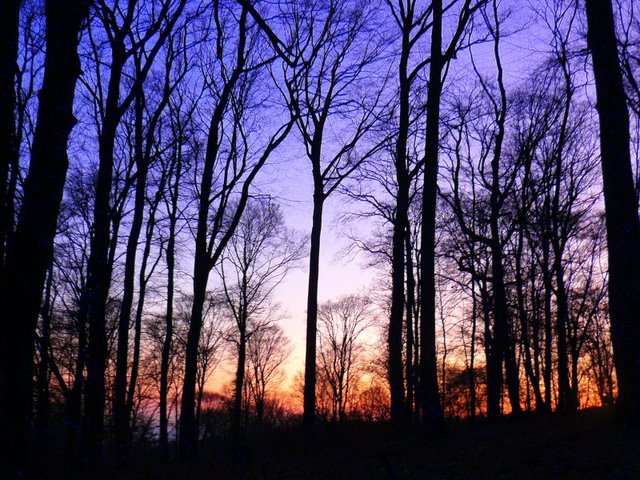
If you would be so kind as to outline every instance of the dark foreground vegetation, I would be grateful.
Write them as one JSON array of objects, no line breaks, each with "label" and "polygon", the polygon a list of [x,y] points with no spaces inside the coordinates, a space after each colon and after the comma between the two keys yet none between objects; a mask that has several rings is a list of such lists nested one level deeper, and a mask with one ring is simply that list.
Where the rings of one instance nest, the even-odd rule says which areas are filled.
[{"label": "dark foreground vegetation", "polygon": [[[318,427],[315,443],[308,442],[302,430],[294,427],[275,431],[264,437],[251,439],[240,449],[233,449],[223,440],[203,446],[201,462],[185,465],[181,463],[139,453],[130,467],[107,467],[76,478],[177,479],[457,479],[471,478],[504,479],[637,479],[640,474],[640,442],[636,431],[618,425],[611,409],[593,408],[568,415],[526,416],[518,419],[504,418],[497,422],[449,423],[441,434],[434,435],[412,430],[396,434],[387,423],[351,423]],[[57,478],[68,478],[69,473],[58,470]],[[45,478],[55,478],[49,470]]]}]

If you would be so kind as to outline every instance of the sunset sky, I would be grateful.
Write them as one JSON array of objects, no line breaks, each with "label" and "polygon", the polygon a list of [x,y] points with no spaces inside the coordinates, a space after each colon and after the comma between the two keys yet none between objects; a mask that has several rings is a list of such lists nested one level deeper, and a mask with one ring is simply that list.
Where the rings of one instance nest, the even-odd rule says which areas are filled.
[{"label": "sunset sky", "polygon": [[[380,290],[379,279],[380,270],[367,268],[365,255],[345,255],[350,243],[344,234],[346,228],[355,228],[366,237],[368,226],[364,223],[345,225],[341,222],[341,215],[360,207],[336,192],[330,196],[325,205],[321,248],[319,294],[320,303],[347,294],[369,294]],[[311,227],[312,205],[312,186],[310,165],[296,131],[273,157],[256,182],[255,191],[274,195],[283,207],[286,225],[308,236]],[[530,76],[531,69],[535,68],[549,50],[549,31],[540,18],[544,13],[537,1],[522,2],[515,0],[508,0],[503,4],[510,5],[512,10],[509,25],[513,30],[501,43],[501,52],[507,88],[518,86]],[[291,271],[275,293],[275,300],[281,304],[286,315],[280,322],[291,341],[293,349],[286,366],[290,384],[294,376],[304,369],[304,356],[307,288],[308,282],[308,258],[304,258],[297,269]],[[445,90],[468,78],[471,67],[469,52],[462,52],[452,64]],[[490,76],[496,75],[491,43],[475,46],[473,53],[475,62],[480,70]],[[233,364],[219,367],[210,380],[211,389],[215,389],[232,378]],[[218,280],[212,273],[210,284],[214,286]],[[512,25],[521,25],[518,30]]]}]

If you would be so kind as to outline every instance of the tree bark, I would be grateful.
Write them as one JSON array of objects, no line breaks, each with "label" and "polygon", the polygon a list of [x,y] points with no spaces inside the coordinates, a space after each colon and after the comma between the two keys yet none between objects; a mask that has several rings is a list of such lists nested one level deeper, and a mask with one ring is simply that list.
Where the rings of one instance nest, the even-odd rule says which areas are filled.
[{"label": "tree bark", "polygon": [[22,204],[15,234],[8,245],[6,269],[6,298],[0,330],[3,335],[0,347],[2,359],[1,399],[0,413],[3,419],[3,431],[10,467],[24,465],[29,450],[28,443],[31,416],[34,334],[40,309],[46,273],[52,262],[53,244],[68,165],[67,146],[69,135],[76,121],[73,115],[73,104],[76,82],[80,72],[80,63],[77,51],[81,26],[88,13],[88,3],[78,0],[50,0],[45,3],[47,48],[37,121],[28,176],[24,184]]},{"label": "tree bark", "polygon": [[[221,234],[219,229],[210,233],[209,222],[214,170],[218,158],[221,123],[234,88],[244,69],[246,60],[245,53],[247,38],[247,10],[243,8],[239,23],[239,39],[237,49],[237,63],[227,82],[225,83],[210,122],[204,166],[200,186],[194,263],[193,286],[193,302],[189,325],[185,355],[185,369],[181,405],[179,440],[180,459],[187,460],[197,456],[198,440],[198,427],[194,409],[196,405],[196,382],[198,363],[198,349],[203,320],[204,306],[209,275],[234,232],[247,201],[252,180],[266,160],[266,156],[262,157],[245,180],[242,189],[238,206],[230,225],[212,254],[207,244],[215,245],[211,237]],[[224,209],[215,214],[219,219]],[[227,189],[230,187],[226,184],[220,188]],[[230,195],[223,190],[222,195]]]},{"label": "tree bark", "polygon": [[405,370],[407,394],[406,403],[406,408],[409,418],[414,417],[415,391],[415,366],[414,359],[415,337],[414,324],[415,298],[415,287],[416,283],[414,274],[413,253],[411,238],[411,232],[409,222],[407,222],[407,231],[405,237],[406,261],[406,304],[405,308],[406,314],[406,361]]},{"label": "tree bark", "polygon": [[609,277],[609,307],[614,358],[618,382],[617,408],[623,418],[634,423],[640,422],[640,322],[638,317],[640,310],[640,226],[638,220],[638,207],[633,182],[629,145],[629,121],[616,40],[613,10],[610,0],[585,0],[588,30],[587,39],[592,56],[597,97],[597,106],[600,122],[600,142],[608,247]]},{"label": "tree bark", "polygon": [[[392,266],[391,277],[392,283],[390,319],[388,333],[388,373],[391,397],[391,422],[398,424],[407,419],[407,412],[411,405],[405,405],[402,352],[403,344],[403,324],[405,309],[405,256],[407,252],[405,246],[405,241],[407,234],[409,199],[409,175],[407,169],[407,144],[409,125],[409,104],[410,82],[407,76],[407,70],[410,48],[410,29],[404,26],[402,33],[402,47],[399,68],[399,124],[395,155],[395,167],[397,187],[395,216],[393,224],[392,249]],[[407,372],[411,363],[411,359],[409,355],[406,359]],[[407,374],[407,387],[410,379]]]},{"label": "tree bark", "polygon": [[123,34],[119,31],[111,47],[112,58],[105,110],[101,133],[98,140],[99,148],[99,164],[95,190],[95,198],[93,216],[93,234],[91,238],[86,290],[82,301],[87,313],[89,336],[87,355],[87,372],[83,430],[84,446],[89,462],[96,460],[101,454],[103,438],[105,399],[105,374],[108,351],[105,325],[106,307],[111,282],[112,266],[109,257],[111,237],[110,198],[112,185],[115,143],[117,128],[123,113],[119,104],[120,86],[126,55]]},{"label": "tree bark", "polygon": [[116,366],[114,385],[113,409],[116,446],[120,456],[126,455],[126,450],[129,440],[129,417],[126,398],[127,394],[127,377],[129,357],[129,334],[131,314],[133,303],[135,284],[136,258],[138,250],[138,244],[143,222],[148,168],[148,159],[143,153],[143,104],[142,93],[140,92],[136,95],[135,106],[135,127],[134,151],[136,167],[136,184],[133,217],[127,244],[123,284],[123,291],[118,324],[118,336]]},{"label": "tree bark", "polygon": [[515,357],[514,344],[510,330],[502,250],[503,244],[500,233],[500,220],[504,193],[501,191],[500,182],[501,175],[500,168],[502,158],[507,108],[507,97],[503,78],[504,74],[500,54],[500,43],[499,22],[497,16],[497,7],[495,2],[493,6],[496,24],[494,34],[494,54],[497,70],[497,85],[500,98],[496,103],[496,126],[497,130],[494,141],[494,148],[491,165],[490,218],[490,246],[492,267],[494,320],[494,337],[495,347],[504,364],[508,394],[513,414],[519,414],[521,410],[519,392],[519,374]]},{"label": "tree bark", "polygon": [[310,244],[309,277],[307,307],[306,341],[305,360],[305,371],[303,423],[309,432],[313,429],[315,424],[316,386],[316,359],[318,292],[320,246],[323,208],[325,199],[322,181],[319,177],[319,151],[318,153],[318,175],[315,174],[316,168],[314,163],[314,201]]},{"label": "tree bark", "polygon": [[524,282],[522,268],[522,257],[524,246],[524,218],[521,218],[519,228],[517,249],[515,257],[515,277],[517,301],[520,320],[522,346],[524,353],[524,362],[525,372],[531,384],[534,394],[537,410],[543,403],[542,395],[540,389],[539,379],[536,375],[533,365],[531,350],[531,342],[529,336],[529,316],[526,309],[524,295]]},{"label": "tree bark", "polygon": [[435,298],[436,294],[435,273],[435,240],[439,138],[440,106],[442,87],[442,70],[443,66],[442,43],[442,0],[433,0],[432,5],[431,59],[427,97],[427,112],[425,142],[425,160],[422,203],[422,214],[420,280],[421,301],[420,314],[420,382],[419,387],[421,412],[423,421],[426,425],[439,423],[443,419],[438,389],[436,345],[436,311]]},{"label": "tree bark", "polygon": [[41,442],[46,443],[49,425],[50,409],[49,386],[49,368],[51,359],[50,355],[51,315],[53,272],[50,267],[47,277],[43,303],[41,311],[42,322],[42,326],[39,345],[40,359],[38,366],[37,383],[37,395],[36,420],[35,422],[37,434]]},{"label": "tree bark", "polygon": [[5,257],[8,238],[11,228],[12,221],[10,216],[14,199],[9,186],[9,171],[12,165],[16,165],[19,157],[19,148],[16,127],[16,74],[18,70],[17,62],[21,0],[3,0],[0,4],[0,10],[2,14],[0,18],[0,283],[0,303],[5,290]]},{"label": "tree bark", "polygon": [[[545,226],[545,233],[542,239],[542,270],[544,289],[544,334],[545,338],[544,347],[544,367],[543,376],[545,391],[545,412],[551,412],[552,408],[552,374],[553,370],[552,353],[553,338],[552,331],[552,304],[551,300],[552,296],[552,273],[550,270],[550,248],[547,227]],[[545,222],[548,222],[549,201],[546,197],[544,206],[545,214]]]},{"label": "tree bark", "polygon": [[167,397],[168,393],[169,363],[173,338],[173,308],[175,289],[175,265],[176,231],[177,226],[180,183],[182,176],[182,152],[180,146],[182,142],[182,131],[180,131],[178,146],[176,150],[176,161],[174,177],[174,182],[171,193],[169,212],[169,229],[166,253],[167,275],[167,307],[165,319],[166,324],[165,337],[163,342],[161,358],[160,399],[160,446],[164,455],[168,455],[169,451],[168,442],[168,406]]},{"label": "tree bark", "polygon": [[242,412],[242,396],[244,383],[246,360],[246,346],[247,340],[246,323],[246,318],[242,320],[240,332],[240,336],[238,348],[238,357],[236,373],[233,410],[232,417],[232,423],[231,427],[232,441],[237,445],[240,440],[240,436]]}]

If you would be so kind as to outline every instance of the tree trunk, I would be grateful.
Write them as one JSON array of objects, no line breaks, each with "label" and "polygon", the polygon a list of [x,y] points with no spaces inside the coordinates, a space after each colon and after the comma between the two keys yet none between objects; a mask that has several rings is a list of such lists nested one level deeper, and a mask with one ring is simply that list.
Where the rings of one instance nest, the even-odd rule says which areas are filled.
[{"label": "tree trunk", "polygon": [[407,397],[407,413],[411,419],[414,415],[415,375],[414,353],[415,335],[413,325],[414,321],[415,299],[415,282],[413,260],[413,252],[410,235],[410,229],[409,222],[407,222],[407,231],[405,237],[406,261],[406,291],[406,358],[406,365],[405,369],[406,373]]},{"label": "tree trunk", "polygon": [[558,256],[556,255],[555,263],[556,283],[556,296],[557,302],[556,323],[558,370],[558,400],[557,411],[565,413],[576,410],[577,406],[573,400],[569,378],[569,371],[567,341],[568,310],[567,295],[564,280],[564,270]]},{"label": "tree trunk", "polygon": [[521,332],[522,346],[525,358],[524,362],[525,372],[531,384],[534,393],[537,409],[543,402],[538,378],[535,373],[531,353],[531,348],[529,336],[529,320],[525,304],[524,293],[524,282],[522,268],[522,257],[524,246],[524,236],[523,227],[524,218],[522,218],[519,228],[517,249],[515,257],[515,277],[517,301],[521,327]]},{"label": "tree trunk", "polygon": [[500,35],[496,7],[494,2],[494,12],[496,22],[494,38],[494,54],[497,70],[497,81],[499,100],[495,102],[496,124],[497,131],[495,136],[493,156],[491,162],[490,219],[489,217],[491,239],[490,243],[493,283],[494,331],[495,348],[504,363],[506,382],[512,413],[518,415],[521,411],[519,393],[519,374],[515,357],[515,351],[510,330],[502,250],[503,246],[500,234],[500,227],[501,209],[504,193],[500,187],[502,153],[505,136],[505,127],[507,111],[507,96],[503,78],[504,74],[500,54]]},{"label": "tree trunk", "polygon": [[473,423],[476,417],[477,403],[476,385],[475,364],[475,349],[477,326],[477,314],[478,310],[477,301],[477,297],[475,287],[476,282],[473,278],[471,282],[472,292],[472,329],[470,351],[469,374],[469,389],[470,393],[469,404],[469,415]]},{"label": "tree trunk", "polygon": [[197,454],[198,433],[195,414],[195,393],[197,370],[198,350],[208,278],[210,271],[208,267],[209,261],[205,251],[204,257],[196,255],[194,271],[193,289],[193,302],[185,355],[185,368],[181,403],[180,424],[180,455],[183,460],[194,458]]},{"label": "tree trunk", "polygon": [[[542,271],[544,287],[544,334],[545,338],[544,355],[544,372],[543,372],[545,391],[545,406],[544,410],[551,413],[552,407],[552,373],[553,369],[552,356],[552,344],[553,340],[552,331],[552,315],[551,308],[552,304],[551,300],[552,294],[552,274],[550,270],[550,248],[548,239],[546,233],[542,241]],[[545,199],[545,211],[548,212],[548,200]]]},{"label": "tree trunk", "polygon": [[161,358],[160,399],[160,444],[162,452],[165,456],[169,454],[168,441],[168,407],[167,402],[168,388],[169,366],[173,335],[173,310],[175,283],[175,242],[178,213],[179,186],[182,173],[182,166],[181,149],[178,148],[176,154],[178,156],[173,188],[171,198],[171,204],[169,218],[169,226],[168,239],[166,253],[167,275],[167,309],[165,318],[166,326],[165,337],[163,342]]},{"label": "tree trunk", "polygon": [[[408,418],[406,414],[412,408],[408,400],[405,406],[404,399],[403,363],[402,359],[403,323],[405,308],[405,256],[407,252],[405,246],[405,240],[407,236],[410,180],[407,170],[407,141],[409,133],[409,123],[410,107],[409,103],[410,87],[410,82],[407,76],[407,71],[410,49],[410,29],[405,26],[402,31],[402,43],[399,67],[399,124],[395,155],[395,168],[397,184],[395,218],[393,224],[391,277],[392,282],[391,303],[388,337],[388,373],[391,396],[391,407],[390,416],[393,423],[400,423]],[[406,375],[407,389],[409,389],[411,360],[409,351],[410,347],[407,339]],[[408,315],[407,320],[409,326],[410,319]]]},{"label": "tree trunk", "polygon": [[47,439],[47,434],[49,426],[50,405],[49,392],[49,367],[51,359],[50,354],[51,305],[53,272],[51,267],[47,276],[43,305],[41,310],[42,324],[42,330],[39,344],[40,360],[38,365],[37,384],[37,395],[36,422],[35,422],[37,434],[41,442],[45,443]]},{"label": "tree trunk", "polygon": [[0,351],[2,366],[0,388],[3,444],[9,460],[9,469],[25,463],[29,451],[28,440],[31,420],[34,335],[40,309],[46,273],[51,264],[58,216],[68,165],[67,146],[69,135],[76,121],[72,112],[76,82],[80,72],[80,63],[77,50],[81,26],[88,13],[88,4],[79,0],[50,0],[45,3],[47,47],[37,120],[28,175],[24,184],[21,209],[15,233],[7,248],[6,271],[6,294],[2,317]]},{"label": "tree trunk", "polygon": [[592,56],[597,97],[597,106],[600,122],[600,141],[608,248],[609,276],[609,305],[613,348],[619,391],[617,405],[622,417],[634,423],[640,422],[640,301],[640,230],[637,200],[634,189],[629,146],[629,122],[622,76],[618,56],[614,20],[611,2],[606,0],[586,0],[588,32],[587,39]]},{"label": "tree trunk", "polygon": [[134,327],[134,336],[132,362],[131,371],[125,406],[125,415],[127,419],[127,436],[129,433],[129,421],[133,408],[139,370],[141,353],[142,327],[142,319],[144,311],[147,287],[150,273],[147,273],[147,266],[149,261],[156,222],[156,214],[162,191],[164,186],[162,181],[150,207],[149,215],[146,232],[145,246],[143,251],[139,273],[139,285],[138,302],[136,308]]},{"label": "tree trunk", "polygon": [[496,343],[494,339],[495,334],[491,329],[491,300],[485,284],[481,288],[481,298],[484,320],[484,341],[486,361],[487,393],[487,415],[489,419],[494,419],[500,416],[501,412],[502,382],[503,378],[502,373],[502,362],[500,353],[496,347]]},{"label": "tree trunk", "polygon": [[[193,302],[188,331],[185,358],[185,369],[181,405],[179,439],[179,453],[183,461],[197,456],[198,438],[198,427],[194,410],[198,357],[198,349],[202,325],[208,279],[211,271],[239,221],[238,213],[242,213],[248,194],[248,187],[267,157],[262,158],[245,180],[237,210],[232,222],[213,255],[209,250],[208,243],[214,244],[209,235],[217,235],[219,231],[209,232],[209,221],[214,170],[218,156],[221,123],[234,87],[244,69],[245,59],[247,10],[243,7],[239,23],[238,57],[236,66],[225,84],[211,118],[207,141],[207,147],[200,187],[194,262],[193,287]],[[229,188],[226,184],[221,188]]]},{"label": "tree trunk", "polygon": [[10,217],[11,206],[14,200],[9,187],[9,171],[12,165],[16,165],[19,155],[19,148],[16,127],[15,111],[16,107],[16,81],[19,33],[19,27],[21,0],[4,0],[1,4],[2,15],[0,17],[0,127],[0,170],[0,283],[0,297],[5,291],[5,255],[8,238],[12,221]]},{"label": "tree trunk", "polygon": [[135,142],[136,184],[133,216],[127,246],[124,271],[123,290],[118,326],[118,336],[116,366],[114,385],[113,409],[116,447],[121,458],[126,456],[127,448],[129,441],[129,417],[126,398],[127,394],[127,377],[129,357],[129,334],[131,314],[133,303],[135,284],[136,258],[138,250],[138,244],[143,222],[148,168],[147,159],[143,153],[143,105],[142,95],[140,91],[136,96],[135,105]]},{"label": "tree trunk", "polygon": [[[519,390],[519,381],[518,372],[508,319],[508,311],[503,269],[502,248],[499,241],[494,241],[491,248],[492,258],[492,266],[494,305],[494,338],[496,349],[504,362],[506,382],[512,413],[517,415],[521,412]],[[492,230],[496,229],[497,221],[493,225]],[[497,235],[497,232],[492,233]]]},{"label": "tree trunk", "polygon": [[316,387],[316,358],[318,291],[320,246],[322,223],[322,216],[325,197],[324,196],[322,181],[318,176],[314,174],[315,178],[313,216],[310,244],[309,275],[307,306],[306,342],[305,363],[304,404],[303,422],[308,431],[312,431],[315,425]]},{"label": "tree trunk", "polygon": [[232,441],[237,445],[240,440],[241,421],[242,413],[242,397],[244,382],[246,359],[246,318],[241,321],[240,339],[238,349],[238,357],[236,374],[233,411],[232,416],[232,423],[231,427]]},{"label": "tree trunk", "polygon": [[124,44],[119,35],[112,46],[112,59],[106,104],[99,144],[99,164],[95,192],[95,199],[93,217],[93,233],[90,244],[91,251],[88,263],[88,277],[83,302],[86,308],[89,327],[89,337],[87,357],[87,372],[83,432],[87,461],[92,462],[99,459],[102,450],[105,402],[105,374],[107,358],[106,317],[106,306],[111,282],[112,264],[109,258],[111,237],[110,198],[112,185],[115,141],[117,129],[122,115],[119,104],[120,85],[125,58]]},{"label": "tree trunk", "polygon": [[427,111],[425,141],[425,160],[422,203],[421,253],[420,270],[420,385],[419,389],[422,418],[425,425],[439,424],[443,418],[438,389],[436,343],[436,311],[435,298],[436,294],[435,273],[435,240],[439,139],[440,105],[442,89],[442,70],[443,66],[442,45],[442,0],[434,0],[432,3],[433,19],[431,43],[431,57],[429,79],[427,91]]},{"label": "tree trunk", "polygon": [[78,337],[77,356],[74,375],[74,383],[66,400],[65,409],[68,427],[67,431],[68,438],[67,453],[68,459],[76,459],[80,449],[81,419],[82,421],[82,396],[84,388],[84,374],[86,363],[87,337],[86,326],[86,316],[78,315]]}]

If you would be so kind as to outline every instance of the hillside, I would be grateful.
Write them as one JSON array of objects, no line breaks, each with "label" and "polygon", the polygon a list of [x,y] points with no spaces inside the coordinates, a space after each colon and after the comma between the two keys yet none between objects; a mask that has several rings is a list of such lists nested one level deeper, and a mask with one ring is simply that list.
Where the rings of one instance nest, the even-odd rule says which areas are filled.
[{"label": "hillside", "polygon": [[517,420],[506,419],[497,423],[480,422],[475,425],[448,425],[442,436],[430,437],[413,432],[398,436],[391,435],[385,425],[369,425],[365,424],[319,429],[315,445],[307,445],[300,431],[282,431],[264,440],[248,445],[242,455],[231,455],[224,446],[211,447],[210,456],[194,467],[184,469],[176,465],[166,469],[153,465],[140,466],[127,473],[131,478],[196,479],[373,479],[572,479],[640,479],[640,443],[636,432],[615,423],[611,412],[603,409],[590,409],[571,416],[530,417]]}]

